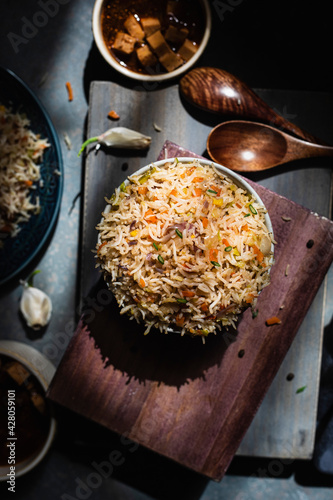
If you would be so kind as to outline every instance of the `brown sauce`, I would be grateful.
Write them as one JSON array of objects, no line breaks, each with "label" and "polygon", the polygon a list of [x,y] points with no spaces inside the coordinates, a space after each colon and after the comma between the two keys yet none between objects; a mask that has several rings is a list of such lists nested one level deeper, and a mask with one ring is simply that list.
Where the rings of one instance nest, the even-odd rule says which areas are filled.
[{"label": "brown sauce", "polygon": [[[185,28],[189,31],[187,37],[197,48],[200,44],[204,35],[206,20],[205,13],[199,1],[189,0],[177,0],[179,1],[157,0],[153,1],[149,0],[105,0],[101,13],[101,24],[103,36],[106,45],[113,57],[123,66],[132,71],[143,74],[157,74],[168,73],[158,59],[155,65],[143,66],[138,59],[135,49],[131,54],[125,54],[113,48],[117,32],[125,32],[124,23],[130,14],[133,14],[138,21],[143,18],[150,17],[158,18],[160,22],[163,37],[170,25],[180,29]],[[180,43],[168,41],[168,44],[173,52],[177,53],[180,48]],[[144,43],[138,41],[135,45],[136,49]],[[185,59],[182,64],[186,63]]]},{"label": "brown sauce", "polygon": [[[16,465],[38,452],[44,444],[47,438],[50,427],[50,415],[49,408],[45,399],[45,392],[41,385],[35,376],[30,373],[22,364],[15,360],[6,356],[0,355],[0,466],[9,466],[8,459],[10,455],[8,445],[13,437],[17,439],[13,440],[15,444],[15,460],[11,465]],[[8,391],[15,391],[14,399],[15,405],[15,413],[14,420],[8,418],[9,413],[7,409],[13,407],[8,405]],[[14,423],[13,427],[10,425]]]}]

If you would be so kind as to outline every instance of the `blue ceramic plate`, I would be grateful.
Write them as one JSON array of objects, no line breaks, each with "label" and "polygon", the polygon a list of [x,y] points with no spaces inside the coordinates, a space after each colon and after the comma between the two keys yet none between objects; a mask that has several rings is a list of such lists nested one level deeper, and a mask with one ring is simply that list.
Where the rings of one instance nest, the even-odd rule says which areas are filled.
[{"label": "blue ceramic plate", "polygon": [[3,247],[0,251],[0,286],[14,277],[18,277],[44,246],[55,224],[60,206],[63,188],[63,167],[61,151],[58,137],[55,129],[47,113],[42,105],[25,83],[10,70],[0,67],[0,103],[10,108],[14,112],[18,111],[26,114],[30,121],[30,127],[35,133],[39,133],[42,137],[47,138],[51,146],[45,150],[40,170],[43,181],[43,186],[37,186],[33,196],[39,196],[41,209],[40,213],[32,216],[28,222],[21,224],[21,229],[17,236],[13,238],[9,237],[5,238]]}]

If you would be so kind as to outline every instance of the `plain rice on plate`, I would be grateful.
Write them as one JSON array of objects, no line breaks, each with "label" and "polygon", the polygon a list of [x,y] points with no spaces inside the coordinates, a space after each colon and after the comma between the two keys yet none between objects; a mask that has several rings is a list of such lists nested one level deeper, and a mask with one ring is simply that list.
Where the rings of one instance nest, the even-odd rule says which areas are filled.
[{"label": "plain rice on plate", "polygon": [[24,114],[14,113],[3,105],[0,104],[0,233],[15,237],[21,228],[20,224],[28,221],[33,213],[38,213],[40,209],[38,196],[33,202],[31,196],[32,192],[36,187],[36,183],[41,182],[40,165],[45,149],[50,146],[47,139],[42,138],[29,129],[30,121]]},{"label": "plain rice on plate", "polygon": [[235,326],[238,316],[248,306],[254,307],[259,293],[270,281],[270,269],[273,263],[272,236],[265,222],[265,208],[255,200],[251,193],[235,184],[212,164],[207,165],[194,158],[190,163],[174,159],[160,166],[152,164],[143,174],[133,175],[119,187],[108,201],[107,207],[98,226],[97,262],[121,309],[120,313],[145,323],[147,334],[153,326],[166,333],[171,330],[186,334],[204,337],[222,327]]}]

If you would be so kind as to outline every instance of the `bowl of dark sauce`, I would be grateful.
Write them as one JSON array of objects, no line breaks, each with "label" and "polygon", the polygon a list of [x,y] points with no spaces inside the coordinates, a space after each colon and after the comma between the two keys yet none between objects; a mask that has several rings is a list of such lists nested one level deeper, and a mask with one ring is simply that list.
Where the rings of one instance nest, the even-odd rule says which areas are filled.
[{"label": "bowl of dark sauce", "polygon": [[44,458],[50,447],[55,436],[56,424],[52,414],[52,409],[46,397],[46,392],[55,372],[55,366],[38,351],[30,346],[20,342],[5,340],[0,342],[0,480],[15,483],[15,479],[31,470]]},{"label": "bowl of dark sauce", "polygon": [[187,71],[194,65],[203,52],[208,42],[211,30],[211,13],[208,0],[157,0],[153,2],[149,0],[96,0],[93,11],[92,26],[95,42],[102,56],[112,67],[124,75],[137,80],[146,81],[162,81],[177,77]]}]

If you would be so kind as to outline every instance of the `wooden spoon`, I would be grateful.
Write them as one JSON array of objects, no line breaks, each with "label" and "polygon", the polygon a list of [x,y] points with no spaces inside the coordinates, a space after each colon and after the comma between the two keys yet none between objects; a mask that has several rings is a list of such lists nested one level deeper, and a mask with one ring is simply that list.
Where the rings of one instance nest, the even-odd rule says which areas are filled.
[{"label": "wooden spoon", "polygon": [[324,146],[307,142],[289,135],[279,130],[264,124],[247,121],[237,121],[235,120],[222,123],[215,127],[210,133],[207,140],[207,151],[212,160],[236,171],[250,172],[263,170],[295,160],[312,157],[329,156],[333,156],[333,147]]},{"label": "wooden spoon", "polygon": [[180,91],[184,98],[190,103],[202,109],[225,115],[230,117],[234,116],[257,121],[262,121],[275,127],[283,129],[310,142],[324,144],[323,142],[298,127],[287,120],[277,113],[271,108],[243,82],[233,75],[221,69],[209,67],[196,68],[187,73],[180,81]]}]

